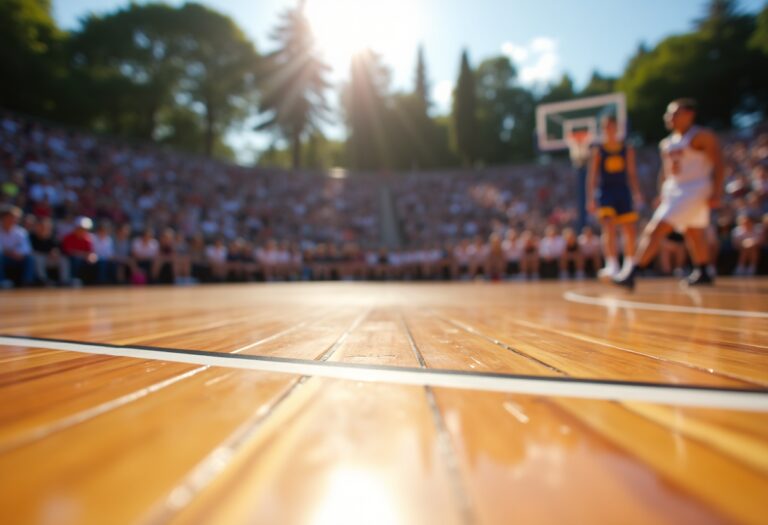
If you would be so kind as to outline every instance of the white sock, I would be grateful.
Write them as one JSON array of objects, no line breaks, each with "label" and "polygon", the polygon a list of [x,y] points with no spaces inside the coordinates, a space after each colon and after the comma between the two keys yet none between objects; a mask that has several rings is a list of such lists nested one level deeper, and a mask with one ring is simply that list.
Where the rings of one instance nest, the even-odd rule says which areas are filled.
[{"label": "white sock", "polygon": [[623,265],[623,269],[630,271],[634,266],[634,258],[629,256],[624,258]]},{"label": "white sock", "polygon": [[618,259],[615,257],[607,257],[605,267],[608,268],[617,269],[618,267]]}]

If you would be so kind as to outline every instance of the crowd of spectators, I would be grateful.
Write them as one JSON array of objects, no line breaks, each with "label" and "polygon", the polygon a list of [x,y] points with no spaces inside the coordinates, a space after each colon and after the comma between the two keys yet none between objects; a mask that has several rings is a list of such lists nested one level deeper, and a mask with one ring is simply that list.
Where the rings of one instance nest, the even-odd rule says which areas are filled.
[{"label": "crowd of spectators", "polygon": [[[414,249],[432,243],[455,246],[462,252],[463,246],[491,248],[494,238],[515,238],[520,245],[515,250],[505,250],[511,268],[533,268],[532,275],[582,274],[585,267],[592,273],[594,264],[585,264],[595,253],[579,244],[582,238],[599,229],[598,221],[590,217],[588,231],[577,238],[572,229],[577,220],[577,186],[575,170],[566,161],[551,161],[520,166],[486,168],[481,170],[406,174],[393,188],[402,233],[407,247]],[[720,274],[751,275],[768,272],[768,140],[768,131],[764,125],[746,132],[722,135],[726,192],[722,207],[715,212],[708,233],[713,262]],[[651,215],[658,196],[659,153],[654,147],[644,147],[637,150],[637,172],[645,203],[641,213],[640,228],[644,227]],[[674,233],[663,243],[655,270],[661,275],[683,274],[689,262],[683,236]],[[456,254],[460,260],[477,258],[473,247],[470,255]],[[559,272],[554,272],[554,259],[558,261]],[[526,262],[525,253],[537,255]]]},{"label": "crowd of spectators", "polygon": [[[156,147],[119,142],[6,114],[0,116],[0,285],[5,286],[134,283],[316,279],[556,278],[592,276],[603,262],[596,223],[575,232],[577,209],[574,172],[565,160],[517,166],[404,174],[331,177],[326,174],[240,167],[200,157],[171,152]],[[710,239],[720,273],[752,274],[765,269],[768,228],[768,134],[758,128],[749,134],[724,136],[727,197],[711,228]],[[638,150],[638,174],[648,203],[654,202],[659,160],[652,147]],[[382,246],[382,186],[389,188],[401,243],[397,249]],[[681,272],[687,263],[682,240],[674,237],[664,244],[657,267],[659,274]],[[642,215],[647,219],[652,208],[648,206]]]},{"label": "crowd of spectators", "polygon": [[[23,250],[37,265],[20,264],[18,255],[4,245],[3,266],[10,266],[10,274],[18,284],[55,282],[75,284],[84,280],[96,282],[155,282],[171,276],[173,281],[218,280],[250,274],[250,263],[281,267],[305,254],[318,259],[336,256],[337,252],[354,253],[378,247],[380,237],[378,188],[367,176],[335,180],[322,173],[295,173],[239,167],[205,158],[167,151],[153,146],[131,144],[47,125],[8,114],[0,115],[0,202],[4,207],[4,221],[16,232],[12,235],[0,234],[3,244],[27,235]],[[65,237],[80,229],[79,243],[64,244]],[[267,278],[286,272],[268,269]],[[38,234],[49,240],[35,245]],[[86,243],[92,250],[84,258]]]}]

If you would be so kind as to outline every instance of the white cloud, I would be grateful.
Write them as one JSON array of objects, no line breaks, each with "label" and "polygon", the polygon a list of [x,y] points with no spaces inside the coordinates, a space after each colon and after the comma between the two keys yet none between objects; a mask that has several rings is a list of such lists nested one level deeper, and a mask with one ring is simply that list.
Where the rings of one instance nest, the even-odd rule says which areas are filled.
[{"label": "white cloud", "polygon": [[531,41],[529,45],[531,49],[535,52],[542,53],[556,53],[558,45],[556,40],[552,38],[548,37],[536,37]]},{"label": "white cloud", "polygon": [[513,62],[518,63],[523,63],[528,59],[529,55],[529,50],[524,46],[520,46],[510,42],[507,42],[502,45],[502,52],[506,55],[511,58]]},{"label": "white cloud", "polygon": [[560,58],[557,40],[550,37],[541,36],[532,39],[526,44],[521,45],[513,42],[504,42],[501,47],[502,52],[510,58],[518,69],[520,81],[528,85],[548,82],[556,79],[559,73]]}]

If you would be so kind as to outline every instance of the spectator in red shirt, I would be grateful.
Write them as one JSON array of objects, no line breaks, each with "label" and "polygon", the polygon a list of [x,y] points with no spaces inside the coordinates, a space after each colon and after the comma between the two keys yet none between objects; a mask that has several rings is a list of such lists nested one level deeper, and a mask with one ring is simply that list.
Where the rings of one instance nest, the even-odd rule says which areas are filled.
[{"label": "spectator in red shirt", "polygon": [[76,287],[81,285],[86,268],[94,265],[98,262],[98,257],[94,251],[93,239],[90,231],[93,226],[93,221],[87,217],[80,217],[75,220],[75,229],[65,236],[61,244],[62,250],[69,259],[72,275],[71,284]]}]

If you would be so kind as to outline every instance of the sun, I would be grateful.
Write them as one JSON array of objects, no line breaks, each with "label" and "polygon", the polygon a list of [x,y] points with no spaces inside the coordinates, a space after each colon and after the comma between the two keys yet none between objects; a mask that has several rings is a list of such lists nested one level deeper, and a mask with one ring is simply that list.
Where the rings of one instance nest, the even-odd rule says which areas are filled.
[{"label": "sun", "polygon": [[371,49],[381,54],[389,66],[395,68],[400,67],[403,60],[413,60],[419,40],[416,3],[408,0],[391,0],[371,2],[363,0],[307,0],[306,5],[306,13],[312,27],[319,49],[336,74],[345,75],[349,71],[351,57],[365,49]]}]

